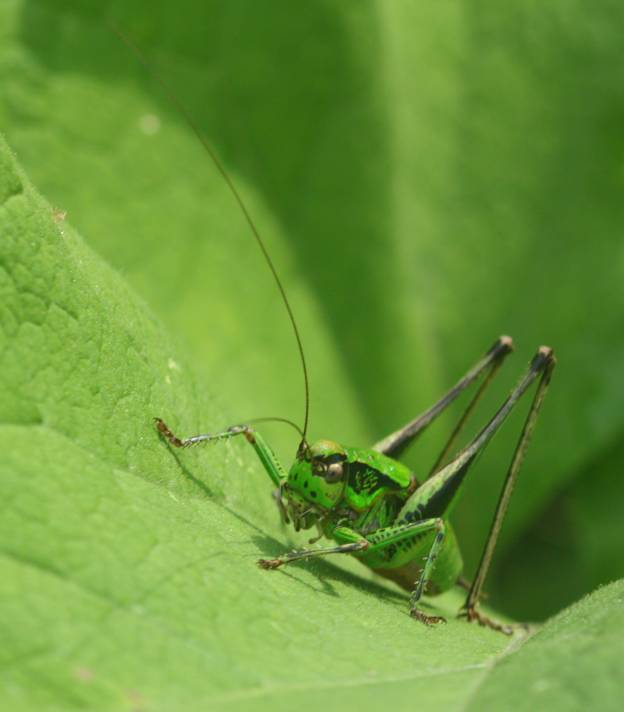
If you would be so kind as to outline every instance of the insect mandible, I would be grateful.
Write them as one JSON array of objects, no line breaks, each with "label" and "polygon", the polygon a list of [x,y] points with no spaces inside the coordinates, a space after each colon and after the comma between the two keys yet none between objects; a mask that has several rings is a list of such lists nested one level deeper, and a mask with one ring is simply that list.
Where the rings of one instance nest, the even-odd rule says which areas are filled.
[{"label": "insect mandible", "polygon": [[[445,618],[423,612],[420,605],[423,594],[439,594],[462,582],[462,556],[448,516],[474,459],[483,450],[521,398],[536,383],[536,389],[504,481],[489,532],[473,582],[465,585],[469,591],[460,615],[509,635],[514,627],[500,623],[479,612],[477,607],[509,500],[556,363],[551,347],[539,347],[525,372],[494,415],[467,445],[452,454],[454,444],[475,406],[513,347],[511,337],[501,336],[477,363],[429,409],[369,448],[354,448],[329,440],[308,441],[309,387],[307,367],[299,330],[285,290],[262,239],[238,191],[213,150],[168,85],[154,71],[137,47],[116,27],[111,28],[158,81],[205,148],[239,206],[273,276],[292,326],[302,366],[305,395],[303,427],[286,420],[299,431],[300,439],[293,464],[287,472],[259,431],[250,424],[235,425],[223,431],[178,438],[160,417],[154,419],[158,431],[173,447],[183,448],[213,441],[243,437],[254,449],[274,488],[274,496],[283,522],[292,524],[297,531],[316,528],[319,534],[310,543],[324,537],[334,541],[332,546],[294,551],[272,559],[259,559],[258,564],[265,569],[276,569],[291,562],[314,557],[349,553],[377,574],[391,580],[410,592],[409,607],[411,616],[427,625],[443,622]],[[420,479],[397,458],[467,387],[481,382],[426,478]]]}]

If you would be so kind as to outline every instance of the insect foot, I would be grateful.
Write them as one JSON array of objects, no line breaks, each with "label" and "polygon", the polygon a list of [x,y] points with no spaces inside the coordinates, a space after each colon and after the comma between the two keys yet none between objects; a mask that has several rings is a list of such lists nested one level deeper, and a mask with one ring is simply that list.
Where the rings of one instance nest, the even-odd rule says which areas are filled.
[{"label": "insect foot", "polygon": [[159,433],[165,437],[169,443],[175,447],[184,447],[184,443],[180,439],[175,436],[161,418],[155,417],[153,419],[155,426]]},{"label": "insect foot", "polygon": [[278,558],[274,559],[259,559],[256,564],[261,568],[267,570],[276,569],[282,565],[284,561]]},{"label": "insect foot", "polygon": [[501,624],[480,613],[474,608],[467,608],[460,612],[459,617],[465,617],[470,622],[477,621],[479,625],[493,629],[506,635],[512,635],[515,627],[523,627],[522,625],[516,626],[509,624]]},{"label": "insect foot", "polygon": [[410,616],[420,621],[426,625],[433,625],[439,623],[446,623],[446,619],[441,616],[431,616],[427,615],[418,609],[413,607],[410,611]]}]

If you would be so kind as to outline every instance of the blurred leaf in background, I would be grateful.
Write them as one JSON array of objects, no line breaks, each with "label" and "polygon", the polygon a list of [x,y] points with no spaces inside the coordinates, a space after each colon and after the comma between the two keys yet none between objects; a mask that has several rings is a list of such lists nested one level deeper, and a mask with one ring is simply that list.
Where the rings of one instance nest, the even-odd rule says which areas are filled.
[{"label": "blurred leaf in background", "polygon": [[[312,435],[365,446],[428,406],[502,333],[513,334],[519,351],[478,413],[482,420],[490,414],[541,342],[554,346],[561,362],[513,499],[489,586],[493,604],[513,616],[544,618],[600,582],[623,575],[620,514],[623,485],[617,476],[624,415],[624,311],[623,170],[624,66],[620,61],[624,6],[561,1],[547,4],[321,1],[293,5],[289,2],[94,2],[5,0],[0,7],[0,125],[36,184],[142,296],[186,352],[202,388],[220,403],[226,423],[206,423],[174,401],[163,415],[184,432],[213,428],[260,414],[301,418],[303,388],[292,335],[273,283],[230,196],[185,123],[105,25],[112,19],[138,42],[195,117],[243,193],[278,266],[300,322],[312,375]],[[477,561],[522,414],[517,415],[476,467],[454,516],[470,570]],[[446,435],[440,426],[410,453],[417,472],[426,468]],[[256,501],[263,489],[262,474],[254,471],[257,482],[239,507],[273,516],[271,498]],[[277,429],[269,435],[287,460],[297,442]]]}]

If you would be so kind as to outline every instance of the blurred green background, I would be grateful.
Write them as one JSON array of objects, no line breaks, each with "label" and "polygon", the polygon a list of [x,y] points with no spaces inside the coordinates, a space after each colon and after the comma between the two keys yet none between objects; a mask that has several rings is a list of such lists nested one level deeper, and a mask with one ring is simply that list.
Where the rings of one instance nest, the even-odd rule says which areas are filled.
[{"label": "blurred green background", "polygon": [[[301,376],[292,334],[273,282],[230,195],[181,116],[106,26],[113,20],[139,44],[202,128],[244,196],[281,274],[299,321],[311,373],[311,435],[359,445],[370,444],[425,408],[461,375],[501,332],[513,335],[518,349],[475,417],[474,428],[490,414],[542,342],[555,347],[560,363],[511,505],[488,586],[492,605],[518,618],[544,618],[598,585],[624,575],[621,460],[624,453],[624,239],[624,77],[621,3],[584,3],[351,1],[105,2],[2,0],[0,14],[0,128],[34,182],[100,254],[124,275],[186,352],[199,382],[236,422],[258,415],[281,415],[300,420],[303,406]],[[525,408],[496,439],[470,475],[454,517],[470,574],[476,563]],[[408,454],[416,472],[427,470],[454,419],[452,414]],[[274,425],[266,431],[285,461],[293,456],[296,438]],[[184,423],[184,413],[162,413]]]}]

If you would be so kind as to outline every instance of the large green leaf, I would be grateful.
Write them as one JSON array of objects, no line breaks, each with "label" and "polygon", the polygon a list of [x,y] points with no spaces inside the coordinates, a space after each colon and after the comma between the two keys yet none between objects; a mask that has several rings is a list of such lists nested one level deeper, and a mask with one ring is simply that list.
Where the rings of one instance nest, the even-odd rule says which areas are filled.
[{"label": "large green leaf", "polygon": [[[174,403],[192,422],[220,417],[215,404],[199,395],[188,370],[159,325],[116,273],[103,264],[30,186],[4,144],[0,142],[0,291],[2,299],[0,470],[0,597],[2,637],[0,707],[13,710],[127,709],[131,710],[244,709],[377,709],[381,703],[410,711],[416,701],[430,709],[498,709],[528,690],[535,700],[547,700],[551,709],[576,709],[580,704],[609,708],[619,677],[623,582],[605,589],[555,619],[530,641],[521,630],[511,639],[453,618],[460,599],[453,591],[435,604],[450,618],[447,625],[428,629],[408,617],[406,596],[322,561],[271,574],[253,566],[257,555],[282,552],[287,537],[262,505],[255,479],[259,468],[243,443],[175,455],[157,437],[150,417]],[[574,673],[565,664],[574,653]]]},{"label": "large green leaf", "polygon": [[[566,585],[578,553],[591,559],[601,532],[621,532],[618,509],[609,505],[622,493],[621,479],[591,490],[591,507],[584,508],[587,476],[594,479],[623,431],[623,336],[619,326],[623,305],[621,137],[620,5],[553,2],[546,8],[521,3],[343,2],[273,2],[100,2],[7,0],[0,4],[0,122],[36,183],[151,306],[187,355],[184,373],[168,369],[174,387],[163,400],[160,413],[188,432],[268,413],[300,418],[302,387],[292,336],[274,285],[230,196],[185,123],[105,25],[112,18],[139,42],[197,119],[241,189],[277,263],[300,321],[312,374],[312,433],[356,444],[371,442],[429,404],[503,331],[515,335],[520,353],[478,416],[486,418],[540,341],[556,346],[560,364],[504,529],[498,606],[527,615],[544,615],[595,584],[624,574],[620,552],[602,549],[600,575],[576,573],[574,587]],[[455,516],[469,565],[479,553],[515,433],[510,426],[479,463]],[[268,521],[271,511],[261,480],[236,472],[228,480],[230,495]],[[220,407],[201,411],[182,394],[189,367]],[[573,498],[589,535],[581,535],[576,512],[565,526],[551,516],[562,496]],[[422,442],[413,462],[419,470],[428,465],[445,434],[442,427]],[[541,593],[531,569],[536,554],[543,555],[549,590]],[[269,434],[286,460],[297,443],[277,428]],[[119,421],[106,422],[107,431],[132,443],[132,431],[121,437]]]},{"label": "large green leaf", "polygon": [[622,691],[622,665],[619,651],[624,620],[624,587],[621,581],[599,590],[549,621],[545,627],[515,654],[495,662],[483,677],[462,708],[468,710],[497,710],[509,708],[516,710],[581,710],[592,709],[617,710],[621,707]]}]

